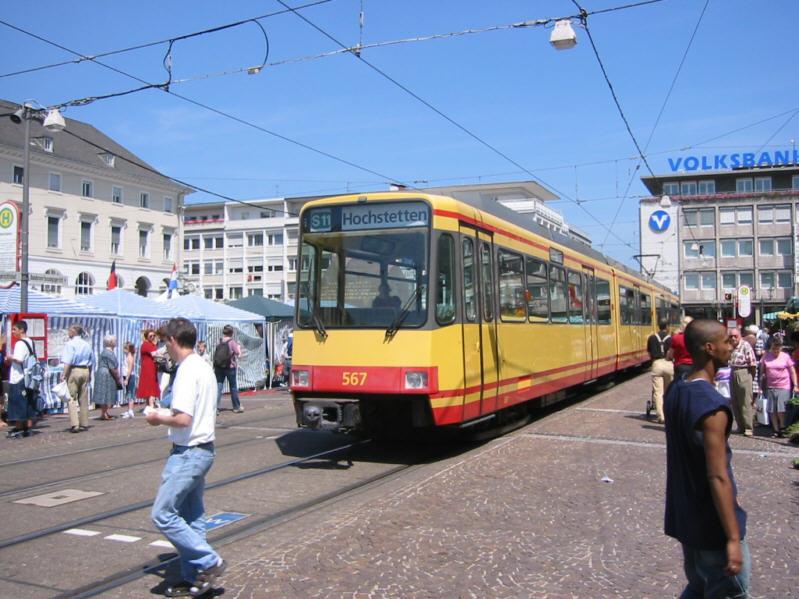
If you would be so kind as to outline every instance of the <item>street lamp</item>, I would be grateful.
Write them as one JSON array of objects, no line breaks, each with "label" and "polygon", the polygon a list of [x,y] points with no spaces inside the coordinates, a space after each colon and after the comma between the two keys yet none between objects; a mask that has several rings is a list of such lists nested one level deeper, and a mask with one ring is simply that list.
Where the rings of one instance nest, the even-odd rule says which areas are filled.
[{"label": "street lamp", "polygon": [[16,125],[25,122],[23,183],[20,252],[21,250],[20,279],[20,311],[24,313],[28,311],[29,261],[29,238],[30,184],[30,145],[31,141],[30,128],[31,119],[40,122],[48,131],[60,131],[65,129],[65,121],[58,108],[49,109],[39,108],[28,102],[21,106],[16,112],[1,116],[8,116]]}]

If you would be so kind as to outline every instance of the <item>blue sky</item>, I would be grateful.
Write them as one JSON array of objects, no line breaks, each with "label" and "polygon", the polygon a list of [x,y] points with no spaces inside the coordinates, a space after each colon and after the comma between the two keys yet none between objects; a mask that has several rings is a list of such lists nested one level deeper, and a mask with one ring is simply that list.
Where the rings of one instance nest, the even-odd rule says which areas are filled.
[{"label": "blue sky", "polygon": [[[386,188],[386,180],[435,185],[530,179],[529,175],[481,144],[348,54],[263,69],[259,75],[238,74],[173,84],[173,91],[375,172],[365,172],[242,125],[155,89],[68,109],[66,115],[93,124],[163,172],[229,196],[244,199]],[[568,198],[551,204],[609,255],[631,265],[638,246],[637,198],[646,194],[633,144],[616,109],[584,30],[577,28],[578,47],[556,52],[548,43],[550,29],[528,27],[364,50],[363,57]],[[799,139],[798,108],[793,37],[799,6],[794,0],[709,0],[695,39],[646,153],[656,175],[668,172],[668,157],[791,147],[790,139]],[[141,1],[130,3],[84,0],[72,3],[41,1],[33,5],[4,3],[0,19],[84,54],[94,54],[172,37],[280,10],[279,2]],[[588,25],[632,130],[642,147],[646,144],[706,0],[665,0],[656,4],[590,16]],[[364,44],[576,14],[574,3],[564,0],[365,0]],[[88,61],[0,79],[1,97],[18,102],[34,98],[44,105],[123,91],[141,84]],[[262,33],[252,23],[173,44],[173,79],[190,78],[260,64],[266,48]],[[269,40],[269,63],[337,49],[335,43],[291,13],[261,20]],[[73,58],[69,54],[0,24],[0,74]],[[344,44],[358,43],[360,0],[333,0],[302,11],[304,15]],[[164,45],[101,59],[106,63],[155,84],[165,81]],[[636,0],[582,0],[581,5],[591,11],[632,3]],[[606,229],[618,211],[613,237]],[[190,201],[213,199],[199,192]],[[311,0],[293,0],[292,7]]]}]

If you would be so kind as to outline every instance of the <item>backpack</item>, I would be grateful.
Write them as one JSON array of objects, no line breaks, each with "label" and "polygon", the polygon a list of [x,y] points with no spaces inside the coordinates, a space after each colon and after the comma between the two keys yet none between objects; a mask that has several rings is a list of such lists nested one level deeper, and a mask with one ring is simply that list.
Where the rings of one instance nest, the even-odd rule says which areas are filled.
[{"label": "backpack", "polygon": [[220,341],[215,348],[213,356],[213,367],[219,369],[229,369],[231,366],[232,352],[230,348],[229,341]]},{"label": "backpack", "polygon": [[26,345],[30,352],[23,362],[22,366],[24,381],[24,387],[28,390],[38,392],[44,379],[44,369],[42,364],[37,357],[34,349],[25,339],[19,339]]},{"label": "backpack", "polygon": [[659,332],[657,335],[659,341],[661,353],[665,359],[666,354],[665,345],[667,340],[671,339],[671,335],[667,333],[663,338],[661,338]]}]

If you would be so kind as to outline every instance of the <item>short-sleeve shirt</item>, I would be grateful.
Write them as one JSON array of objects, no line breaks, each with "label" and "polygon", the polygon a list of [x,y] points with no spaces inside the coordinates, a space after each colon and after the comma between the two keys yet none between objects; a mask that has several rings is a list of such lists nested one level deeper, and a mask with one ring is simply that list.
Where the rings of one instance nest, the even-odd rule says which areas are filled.
[{"label": "short-sleeve shirt", "polygon": [[671,346],[671,337],[668,333],[660,331],[649,336],[647,343],[647,350],[652,360],[663,359]]},{"label": "short-sleeve shirt", "polygon": [[733,350],[730,358],[729,365],[734,368],[749,367],[757,365],[757,360],[754,351],[749,343],[741,338],[738,344]]},{"label": "short-sleeve shirt", "polygon": [[23,341],[22,339],[18,339],[14,345],[12,357],[13,360],[9,377],[9,384],[18,384],[24,379],[23,362],[31,353],[27,344],[31,344],[31,348],[33,346],[33,342],[28,338]]},{"label": "short-sleeve shirt", "polygon": [[[709,382],[700,380],[677,380],[671,386],[664,401],[666,424],[667,462],[667,476],[665,522],[665,533],[691,548],[703,550],[723,550],[726,546],[726,536],[714,504],[707,475],[707,468],[701,423],[704,418],[720,410],[728,413],[729,421],[727,431],[728,436],[733,421],[728,401]],[[731,465],[731,449],[726,442],[727,471],[732,484],[734,509],[741,537],[746,535],[746,513],[737,503],[737,489]]]},{"label": "short-sleeve shirt", "polygon": [[671,341],[671,347],[673,354],[673,358],[675,366],[684,365],[690,365],[693,363],[690,355],[687,350],[685,343],[684,334],[683,332],[678,332],[673,335]]},{"label": "short-sleeve shirt", "polygon": [[94,362],[94,355],[91,347],[88,342],[76,335],[69,340],[64,347],[61,357],[61,362],[66,365],[77,366],[77,367],[92,366]]},{"label": "short-sleeve shirt", "polygon": [[192,423],[190,427],[170,427],[168,435],[174,444],[186,446],[193,446],[214,441],[215,435],[217,384],[213,368],[196,353],[192,353],[179,364],[172,389],[172,409],[192,416]]},{"label": "short-sleeve shirt", "polygon": [[761,371],[765,374],[767,387],[773,389],[791,389],[792,384],[789,370],[795,366],[794,361],[789,354],[782,352],[776,355],[770,351],[765,354],[761,360]]}]

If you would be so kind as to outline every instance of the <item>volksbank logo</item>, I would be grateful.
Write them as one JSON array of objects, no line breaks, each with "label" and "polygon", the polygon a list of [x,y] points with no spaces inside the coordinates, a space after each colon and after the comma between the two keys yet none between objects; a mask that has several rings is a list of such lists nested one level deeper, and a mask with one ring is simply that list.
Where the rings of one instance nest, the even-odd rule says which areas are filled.
[{"label": "volksbank logo", "polygon": [[656,233],[660,233],[664,232],[669,228],[670,222],[670,216],[665,210],[657,210],[650,215],[648,224],[651,230]]}]

